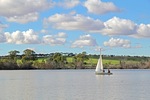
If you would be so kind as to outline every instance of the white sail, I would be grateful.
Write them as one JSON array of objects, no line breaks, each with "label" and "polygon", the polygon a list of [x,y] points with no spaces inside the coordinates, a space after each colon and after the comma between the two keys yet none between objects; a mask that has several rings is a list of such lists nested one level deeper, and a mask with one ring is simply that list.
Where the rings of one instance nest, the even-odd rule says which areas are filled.
[{"label": "white sail", "polygon": [[100,57],[99,57],[97,65],[95,71],[98,72],[102,72],[103,70],[103,65],[102,60],[101,49],[100,52]]},{"label": "white sail", "polygon": [[95,74],[98,75],[112,75],[113,73],[112,74],[108,68],[108,73],[105,72],[103,68],[102,57],[101,52],[101,48],[100,50],[100,56],[98,60],[97,65],[95,70]]}]

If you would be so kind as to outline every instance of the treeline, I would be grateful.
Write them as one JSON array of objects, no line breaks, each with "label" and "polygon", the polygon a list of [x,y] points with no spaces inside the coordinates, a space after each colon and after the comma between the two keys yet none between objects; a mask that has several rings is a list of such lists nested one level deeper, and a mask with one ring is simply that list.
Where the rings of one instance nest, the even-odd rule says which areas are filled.
[{"label": "treeline", "polygon": [[[11,51],[10,50],[9,55],[5,56],[1,56],[0,59],[0,68],[1,70],[5,70],[10,69],[8,70],[25,69],[78,69],[83,68],[84,64],[84,61],[88,59],[86,52],[83,52],[78,54],[68,53],[70,54],[62,53],[58,53],[42,54],[36,54],[35,51],[34,51],[30,49],[25,49],[27,50],[24,50],[22,55],[19,55],[20,52],[16,50]],[[72,59],[73,61],[69,63],[67,60],[67,57],[72,57]]]},{"label": "treeline", "polygon": [[[87,54],[86,52],[78,53],[80,54],[66,53],[59,53],[59,52],[47,54],[36,54],[35,51],[34,51],[30,49],[27,49],[23,51],[23,54],[19,55],[20,52],[16,50],[11,51],[10,50],[9,55],[4,56],[0,56],[0,68],[1,70],[5,70],[30,69],[91,69],[95,68],[99,55],[95,55]],[[104,63],[104,68],[114,68],[127,69],[132,68],[130,69],[146,68],[150,68],[150,62],[149,57],[147,57],[141,56],[143,57],[137,56],[123,56],[107,55],[103,55],[103,59],[107,60],[111,61],[110,62]],[[116,60],[120,62],[116,64],[109,63],[111,62],[112,61],[110,60]],[[95,59],[94,61],[92,60]]]}]

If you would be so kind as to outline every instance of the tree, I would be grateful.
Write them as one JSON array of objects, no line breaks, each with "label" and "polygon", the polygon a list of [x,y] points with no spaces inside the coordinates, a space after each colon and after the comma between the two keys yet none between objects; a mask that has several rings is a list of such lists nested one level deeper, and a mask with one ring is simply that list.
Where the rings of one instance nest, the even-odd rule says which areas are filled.
[{"label": "tree", "polygon": [[60,53],[54,53],[54,55],[50,56],[48,60],[47,59],[47,63],[48,63],[52,66],[54,67],[52,68],[63,68],[65,63],[66,63],[66,57],[65,57]]},{"label": "tree", "polygon": [[87,55],[86,56],[86,52],[82,52],[82,53],[77,54],[79,55],[74,56],[75,69],[76,68],[83,68],[84,61],[89,59]]},{"label": "tree", "polygon": [[25,56],[23,58],[26,60],[35,60],[36,56],[35,58],[35,51],[34,51],[30,49],[27,49],[23,51]]},{"label": "tree", "polygon": [[18,53],[21,53],[19,51],[15,50],[11,51],[10,50],[9,55],[12,60],[15,60]]},{"label": "tree", "polygon": [[36,55],[34,51],[30,49],[27,49],[23,51],[24,55],[23,53],[22,60],[22,65],[21,63],[20,68],[25,69],[32,69],[36,68],[32,66],[33,64],[33,60],[36,60]]}]

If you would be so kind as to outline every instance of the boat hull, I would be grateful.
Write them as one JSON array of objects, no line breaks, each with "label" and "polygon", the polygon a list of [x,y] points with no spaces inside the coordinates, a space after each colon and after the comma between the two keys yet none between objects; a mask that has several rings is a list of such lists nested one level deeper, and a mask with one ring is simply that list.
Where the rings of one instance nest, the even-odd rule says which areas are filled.
[{"label": "boat hull", "polygon": [[95,72],[96,75],[112,75],[114,73],[109,73],[99,72]]}]

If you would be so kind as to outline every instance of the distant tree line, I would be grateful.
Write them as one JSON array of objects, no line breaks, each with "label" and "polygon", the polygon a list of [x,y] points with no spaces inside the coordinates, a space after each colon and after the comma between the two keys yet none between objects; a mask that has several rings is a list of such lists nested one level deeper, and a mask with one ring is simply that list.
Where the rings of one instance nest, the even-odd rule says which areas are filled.
[{"label": "distant tree line", "polygon": [[[23,54],[19,55],[20,52],[16,50],[15,50],[8,52],[9,54],[5,56],[0,56],[0,69],[3,70],[12,70],[21,69],[19,70],[26,69],[85,69],[89,68],[91,69],[95,68],[96,64],[97,63],[93,63],[90,59],[98,59],[99,57],[99,55],[93,54],[88,54],[85,52],[80,53],[76,54],[72,53],[65,53],[59,52],[47,54],[36,54],[35,50],[27,49],[23,51]],[[104,68],[112,68],[129,69],[135,69],[142,68],[146,69],[150,68],[150,59],[149,57],[141,56],[123,56],[107,55],[103,55],[103,59],[112,60],[118,60],[119,62],[119,64],[114,64],[108,63],[104,64]],[[67,60],[68,58],[69,56],[71,61]]]}]

